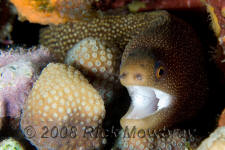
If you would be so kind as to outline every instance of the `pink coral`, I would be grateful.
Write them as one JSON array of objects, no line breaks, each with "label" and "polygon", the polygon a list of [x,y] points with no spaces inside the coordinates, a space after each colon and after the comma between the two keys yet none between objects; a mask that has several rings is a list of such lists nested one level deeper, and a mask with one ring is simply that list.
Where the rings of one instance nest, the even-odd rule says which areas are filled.
[{"label": "pink coral", "polygon": [[42,47],[38,48],[34,47],[30,49],[26,49],[19,47],[15,49],[11,49],[8,51],[1,51],[0,49],[0,67],[4,66],[13,62],[15,62],[19,60],[26,60],[30,61],[35,64],[37,65],[39,62],[39,66],[40,65],[46,64],[49,60],[50,56],[50,54],[47,48]]},{"label": "pink coral", "polygon": [[11,117],[16,118],[20,117],[21,111],[21,110],[31,88],[34,81],[36,80],[39,70],[44,66],[50,61],[52,60],[50,56],[50,53],[45,48],[41,47],[42,48],[34,48],[29,51],[30,52],[25,52],[28,51],[21,48],[14,50],[12,50],[7,52],[1,51],[0,60],[0,100],[1,106],[0,117],[4,117],[8,116]]},{"label": "pink coral", "polygon": [[0,101],[2,101],[2,104],[4,108],[0,115],[2,116],[19,117],[21,109],[26,98],[28,94],[29,89],[30,89],[35,77],[34,76],[34,68],[32,67],[32,63],[28,61],[20,61],[22,60],[12,63],[0,68],[1,75],[0,88]]}]

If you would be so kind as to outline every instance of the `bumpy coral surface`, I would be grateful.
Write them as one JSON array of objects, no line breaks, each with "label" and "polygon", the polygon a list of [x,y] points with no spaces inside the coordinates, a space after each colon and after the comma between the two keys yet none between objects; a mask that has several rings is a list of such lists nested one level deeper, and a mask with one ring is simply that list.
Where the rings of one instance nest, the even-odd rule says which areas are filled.
[{"label": "bumpy coral surface", "polygon": [[47,63],[53,59],[50,57],[50,53],[45,48],[41,47],[40,49],[33,48],[30,52],[26,52],[29,51],[21,48],[17,48],[16,50],[6,51],[8,52],[2,51],[0,51],[1,52],[0,59],[0,96],[1,106],[0,117],[4,117],[8,116],[11,117],[16,118],[20,117],[21,111],[23,107],[23,105],[26,100],[33,83],[36,79],[37,75],[41,68],[47,64]]},{"label": "bumpy coral surface", "polygon": [[11,1],[16,7],[19,13],[20,17],[34,23],[47,24],[56,24],[63,23],[69,20],[76,19],[80,19],[83,17],[87,17],[87,18],[95,14],[96,14],[96,12],[92,10],[92,6],[90,5],[95,1],[93,0],[11,0]]},{"label": "bumpy coral surface", "polygon": [[121,51],[117,48],[112,46],[113,45],[97,38],[86,38],[79,42],[72,48],[67,52],[67,55],[65,61],[66,64],[72,65],[79,69],[90,81],[92,84],[99,92],[105,102],[105,104],[107,104],[111,101],[116,89],[119,88],[119,79],[118,81],[119,73],[119,68],[121,56],[122,55]]},{"label": "bumpy coral surface", "polygon": [[68,50],[69,50],[78,42],[85,38],[90,37],[98,38],[106,41],[107,42],[115,44],[115,46],[119,46],[119,48],[123,49],[130,39],[135,35],[141,32],[150,24],[152,20],[161,18],[159,17],[166,13],[165,11],[157,11],[155,12],[144,13],[138,14],[134,14],[115,16],[107,16],[100,18],[102,19],[97,18],[87,21],[78,21],[80,22],[75,21],[60,25],[53,25],[42,30],[40,36],[40,43],[47,47],[59,56],[65,57]]},{"label": "bumpy coral surface", "polygon": [[198,150],[224,150],[225,148],[225,127],[223,126],[224,127],[219,127],[212,133],[210,135],[207,139],[205,139],[197,149]]},{"label": "bumpy coral surface", "polygon": [[23,146],[17,141],[12,138],[11,138],[1,141],[0,145],[0,149],[3,150],[24,150]]},{"label": "bumpy coral surface", "polygon": [[118,142],[114,149],[127,150],[133,149],[144,150],[154,150],[158,149],[163,150],[171,150],[175,149],[177,150],[192,149],[197,147],[200,141],[200,139],[198,136],[197,137],[193,131],[189,130],[173,129],[175,130],[164,130],[158,131],[138,130],[124,130],[122,131]]},{"label": "bumpy coral surface", "polygon": [[116,76],[117,78],[119,74],[119,70],[120,61],[122,53],[120,52],[118,48],[114,47],[99,39],[90,38],[86,38],[75,45],[72,49],[67,52],[67,56],[65,60],[66,64],[73,65],[77,67],[85,73],[85,75],[98,77],[102,79],[107,79],[109,78],[112,82]]},{"label": "bumpy coral surface", "polygon": [[[27,132],[27,127],[32,127],[35,132],[30,141],[40,149],[68,150],[71,149],[91,149],[100,148],[104,141],[99,134],[101,134],[101,125],[105,114],[104,103],[97,91],[89,83],[80,72],[71,67],[61,64],[56,64],[50,63],[42,72],[39,78],[33,87],[26,104],[24,108],[21,124],[22,129],[25,135],[29,138],[29,134]],[[49,133],[44,134],[43,127],[48,129]],[[91,135],[90,132],[95,132],[95,134]],[[49,138],[43,138],[43,136],[47,136]]]}]

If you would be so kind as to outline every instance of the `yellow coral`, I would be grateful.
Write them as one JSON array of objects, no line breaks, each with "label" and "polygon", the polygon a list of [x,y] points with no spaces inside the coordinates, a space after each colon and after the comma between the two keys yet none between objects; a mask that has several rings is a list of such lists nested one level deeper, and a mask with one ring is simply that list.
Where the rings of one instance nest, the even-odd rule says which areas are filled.
[{"label": "yellow coral", "polygon": [[119,75],[118,71],[120,62],[121,54],[121,53],[118,48],[112,46],[103,40],[101,40],[97,38],[87,38],[79,42],[71,49],[67,52],[67,56],[65,60],[66,64],[73,65],[80,68],[86,73],[90,76],[91,74],[105,80],[109,79],[114,82],[114,77],[118,76]]},{"label": "yellow coral", "polygon": [[[37,134],[34,138],[30,139],[38,148],[50,148],[55,150],[61,149],[66,150],[70,148],[77,149],[92,149],[99,148],[102,142],[102,139],[98,137],[93,138],[88,136],[82,137],[86,127],[99,128],[101,124],[105,114],[105,110],[103,101],[98,93],[79,71],[75,70],[73,67],[68,67],[63,64],[56,64],[50,63],[42,72],[38,80],[35,84],[28,98],[28,100],[25,106],[21,124],[25,133],[28,126],[32,126],[35,130]],[[51,135],[44,135],[46,136],[50,136],[50,138],[43,138],[43,128],[44,126],[50,130],[55,127],[59,132],[62,131],[67,130],[66,135],[63,135],[66,138],[62,138],[60,132],[57,137],[52,138]],[[73,133],[74,138],[70,137]]]},{"label": "yellow coral", "polygon": [[107,105],[112,99],[113,94],[114,92],[113,88],[114,89],[119,88],[115,85],[120,85],[119,82],[118,78],[119,74],[119,68],[121,57],[122,54],[120,50],[111,44],[103,40],[97,39],[99,38],[95,38],[89,37],[91,38],[86,38],[74,45],[74,47],[70,49],[67,53],[67,55],[65,61],[66,64],[75,66],[77,68],[83,72],[90,81],[94,87],[98,90],[104,101]]},{"label": "yellow coral", "polygon": [[211,5],[207,4],[206,3],[207,10],[210,14],[212,22],[212,27],[214,31],[216,36],[219,36],[221,31],[220,25],[219,24],[218,19],[214,11],[214,9]]}]

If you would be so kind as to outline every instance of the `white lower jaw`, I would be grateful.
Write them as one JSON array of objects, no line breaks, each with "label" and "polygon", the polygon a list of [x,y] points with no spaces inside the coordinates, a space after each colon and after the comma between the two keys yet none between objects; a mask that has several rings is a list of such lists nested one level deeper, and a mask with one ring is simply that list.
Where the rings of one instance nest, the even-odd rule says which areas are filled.
[{"label": "white lower jaw", "polygon": [[132,101],[129,111],[124,117],[127,119],[141,119],[149,116],[163,108],[168,107],[171,103],[172,96],[160,90],[145,86],[127,86],[128,91]]}]

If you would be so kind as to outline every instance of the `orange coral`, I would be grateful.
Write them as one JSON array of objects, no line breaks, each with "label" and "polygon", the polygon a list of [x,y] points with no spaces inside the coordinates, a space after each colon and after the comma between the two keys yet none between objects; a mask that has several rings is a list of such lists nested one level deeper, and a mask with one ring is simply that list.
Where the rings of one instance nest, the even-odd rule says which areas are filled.
[{"label": "orange coral", "polygon": [[26,19],[31,22],[35,23],[46,24],[60,24],[72,19],[79,19],[84,16],[88,16],[92,14],[91,5],[93,0],[85,0],[87,1],[79,0],[74,1],[70,0],[11,0],[11,1],[16,7],[18,11],[21,18],[19,19]]},{"label": "orange coral", "polygon": [[11,0],[12,3],[16,6],[17,10],[18,11],[21,18],[25,18],[31,22],[35,23],[46,24],[53,23],[57,24],[65,22],[65,19],[61,18],[58,14],[58,13],[54,11],[52,12],[44,11],[44,12],[37,9],[35,5],[37,5],[38,4],[34,1],[26,0]]},{"label": "orange coral", "polygon": [[221,126],[225,126],[225,109],[224,109],[220,117],[218,125],[220,127]]},{"label": "orange coral", "polygon": [[[103,120],[105,115],[105,110],[103,101],[98,93],[79,71],[70,66],[69,67],[63,64],[58,64],[50,63],[42,72],[38,80],[34,85],[32,90],[24,107],[23,115],[21,119],[21,127],[23,132],[26,136],[37,148],[42,149],[62,150],[77,149],[83,149],[87,150],[92,149],[100,149],[101,145],[106,141],[99,135],[103,132],[101,126]],[[43,136],[43,126],[51,130],[57,130],[53,138],[51,132],[49,135]],[[30,126],[35,130],[35,135],[31,137],[27,130]],[[91,132],[97,136],[93,136],[89,133]],[[90,128],[90,132],[88,132]]]}]

